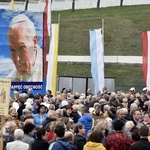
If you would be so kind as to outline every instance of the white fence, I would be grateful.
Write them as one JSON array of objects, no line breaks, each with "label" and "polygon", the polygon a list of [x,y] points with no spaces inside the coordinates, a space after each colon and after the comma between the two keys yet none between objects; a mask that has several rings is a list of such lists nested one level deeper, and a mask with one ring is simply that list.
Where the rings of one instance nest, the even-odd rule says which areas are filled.
[{"label": "white fence", "polygon": [[[52,6],[52,10],[58,11],[59,10],[65,10],[72,9],[72,1],[74,0],[53,0]],[[97,0],[75,0],[75,9],[81,9],[92,8],[96,8],[97,6]],[[33,1],[29,0],[28,9],[30,11],[44,11],[45,2],[44,1],[46,0]],[[120,4],[120,0],[100,0],[100,8],[104,7],[119,6]],[[124,0],[123,3],[123,5],[139,5],[150,4],[150,0]],[[25,3],[23,2],[15,2],[15,6],[14,4],[15,10],[24,10],[25,8]],[[11,9],[11,4],[6,2],[0,2],[0,8],[9,9]]]}]

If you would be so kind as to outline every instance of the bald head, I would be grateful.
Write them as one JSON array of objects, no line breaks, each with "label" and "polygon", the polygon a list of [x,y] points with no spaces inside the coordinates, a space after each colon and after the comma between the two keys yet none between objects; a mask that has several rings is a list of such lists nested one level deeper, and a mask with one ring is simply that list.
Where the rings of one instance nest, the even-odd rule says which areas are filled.
[{"label": "bald head", "polygon": [[70,131],[66,131],[64,136],[64,140],[65,139],[69,142],[73,143],[74,141],[74,134]]}]

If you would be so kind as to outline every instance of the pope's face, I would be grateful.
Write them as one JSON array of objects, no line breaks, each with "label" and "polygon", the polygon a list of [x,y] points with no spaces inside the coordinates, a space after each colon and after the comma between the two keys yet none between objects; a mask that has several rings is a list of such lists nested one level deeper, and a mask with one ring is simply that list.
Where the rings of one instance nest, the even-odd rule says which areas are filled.
[{"label": "pope's face", "polygon": [[[36,35],[34,36],[31,35],[29,29],[25,28],[26,27],[26,23],[24,22],[20,22],[18,27],[16,28],[10,28],[9,31],[9,36],[8,38],[10,46],[10,49],[12,60],[15,65],[18,72],[23,76],[27,75],[30,71],[35,62],[36,54],[36,49],[37,39]],[[24,26],[24,30],[23,28]]]}]

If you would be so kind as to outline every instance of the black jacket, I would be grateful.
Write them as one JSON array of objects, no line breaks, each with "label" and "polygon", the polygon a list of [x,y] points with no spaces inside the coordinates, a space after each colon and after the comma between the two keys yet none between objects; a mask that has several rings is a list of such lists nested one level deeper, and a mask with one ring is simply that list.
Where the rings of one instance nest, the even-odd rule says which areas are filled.
[{"label": "black jacket", "polygon": [[79,148],[71,143],[70,142],[71,148],[71,150],[79,150]]},{"label": "black jacket", "polygon": [[150,143],[147,138],[142,138],[137,142],[132,144],[130,148],[130,150],[150,150]]},{"label": "black jacket", "polygon": [[49,117],[47,117],[43,123],[43,126],[46,130],[48,133],[50,131],[50,127],[49,127],[51,122],[54,121],[56,121],[56,119],[53,119]]},{"label": "black jacket", "polygon": [[78,135],[75,135],[74,138],[74,145],[78,147],[79,150],[83,150],[83,148],[86,143],[86,139],[82,136]]},{"label": "black jacket", "polygon": [[45,141],[41,139],[40,141],[40,139],[36,139],[34,142],[33,144],[32,142],[32,146],[31,150],[48,150],[49,146],[48,142],[45,142]]}]

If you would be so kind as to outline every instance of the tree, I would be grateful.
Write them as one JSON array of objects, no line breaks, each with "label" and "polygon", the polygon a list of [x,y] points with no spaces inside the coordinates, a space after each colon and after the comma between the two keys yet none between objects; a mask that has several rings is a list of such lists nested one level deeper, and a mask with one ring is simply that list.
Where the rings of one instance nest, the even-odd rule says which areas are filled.
[{"label": "tree", "polygon": [[100,5],[100,0],[98,0],[97,3],[97,9],[99,9]]},{"label": "tree", "polygon": [[122,8],[123,4],[123,0],[120,0],[120,5]]},{"label": "tree", "polygon": [[25,6],[25,10],[29,9],[28,8],[28,5],[29,1],[27,0],[26,1]]},{"label": "tree", "polygon": [[75,7],[75,0],[73,0],[72,3],[72,10],[74,13]]}]

